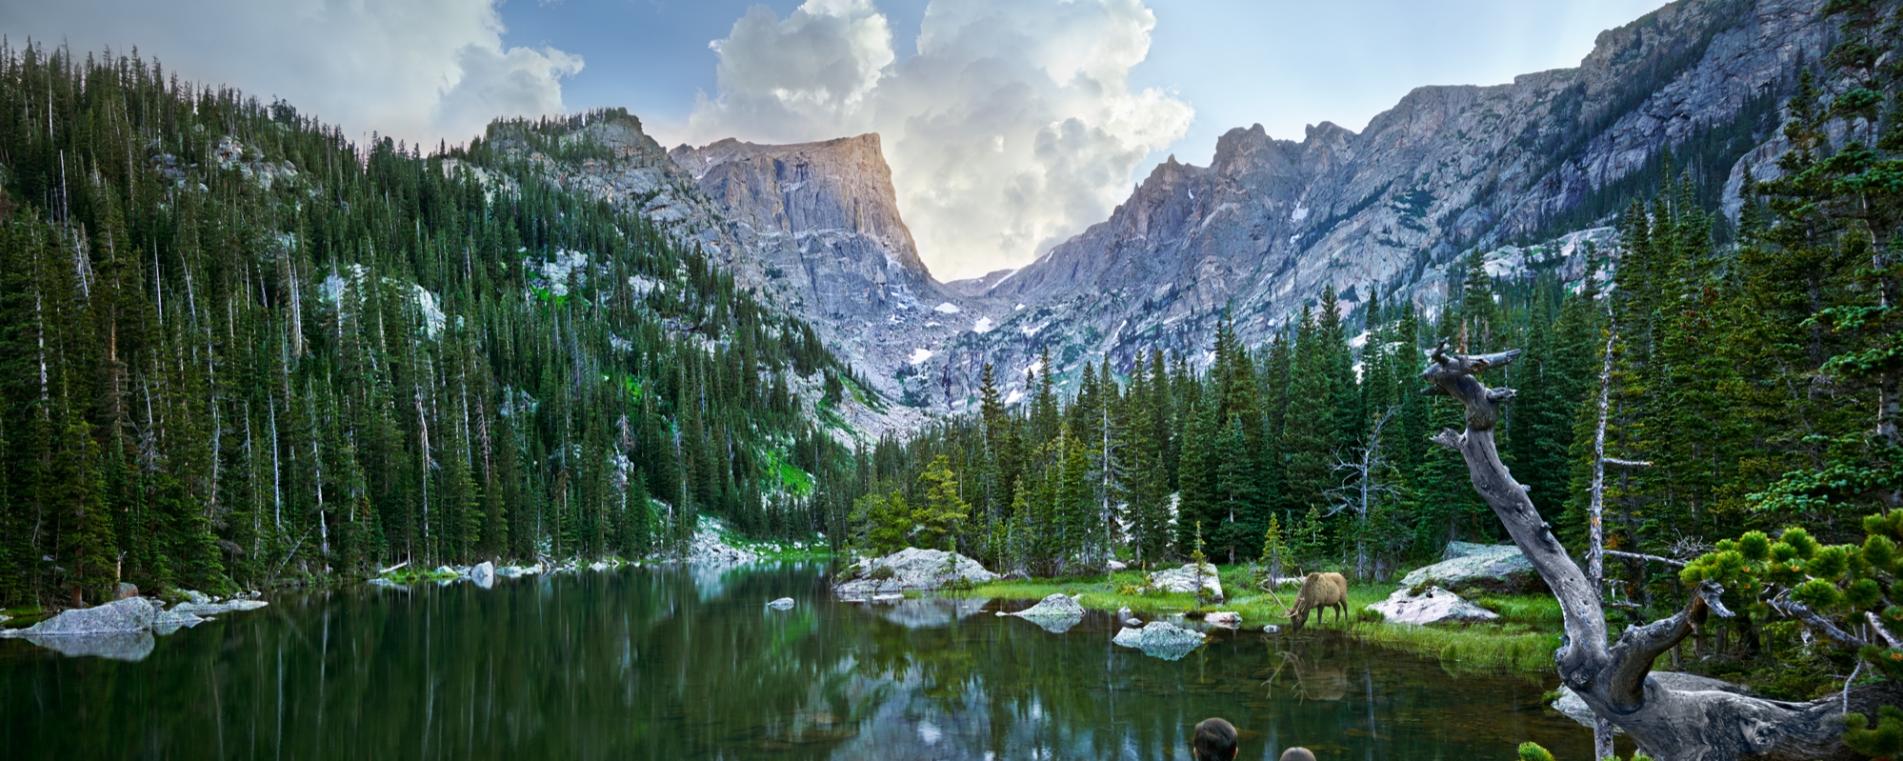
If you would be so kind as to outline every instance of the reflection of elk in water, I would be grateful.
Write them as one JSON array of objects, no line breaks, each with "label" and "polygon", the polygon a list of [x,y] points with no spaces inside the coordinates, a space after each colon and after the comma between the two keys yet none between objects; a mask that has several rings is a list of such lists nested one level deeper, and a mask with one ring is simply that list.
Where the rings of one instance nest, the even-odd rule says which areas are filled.
[{"label": "reflection of elk in water", "polygon": [[1318,621],[1327,609],[1335,609],[1337,624],[1347,613],[1347,582],[1344,576],[1338,573],[1310,573],[1305,577],[1295,605],[1289,614],[1293,631],[1300,631],[1306,623],[1311,611],[1315,612]]},{"label": "reflection of elk in water", "polygon": [[1343,699],[1348,688],[1345,666],[1335,663],[1310,663],[1293,653],[1282,653],[1283,661],[1263,684],[1271,685],[1287,670],[1292,674],[1296,694],[1301,700],[1336,701]]}]

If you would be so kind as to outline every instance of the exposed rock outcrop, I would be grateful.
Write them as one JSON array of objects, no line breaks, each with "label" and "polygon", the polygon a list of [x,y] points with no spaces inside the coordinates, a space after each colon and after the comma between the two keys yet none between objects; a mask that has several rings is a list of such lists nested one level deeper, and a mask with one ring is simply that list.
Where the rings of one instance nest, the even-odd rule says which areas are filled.
[{"label": "exposed rock outcrop", "polygon": [[1030,608],[1010,613],[1000,613],[1000,615],[1015,616],[1029,620],[1048,631],[1054,633],[1062,633],[1072,628],[1082,621],[1084,610],[1074,597],[1055,592]]},{"label": "exposed rock outcrop", "polygon": [[976,584],[996,580],[998,575],[986,569],[977,561],[959,554],[942,550],[907,548],[883,557],[861,560],[851,568],[852,579],[834,586],[834,594],[841,599],[863,601],[885,596],[900,595],[909,590],[931,590],[950,584]]},{"label": "exposed rock outcrop", "polygon": [[1434,586],[1417,595],[1408,587],[1397,589],[1384,601],[1370,605],[1369,609],[1381,614],[1384,620],[1390,623],[1421,625],[1456,622],[1481,622],[1498,620],[1498,614],[1474,604],[1447,590]]},{"label": "exposed rock outcrop", "polygon": [[1537,591],[1542,586],[1531,563],[1514,544],[1488,545],[1451,541],[1445,550],[1444,561],[1410,571],[1401,581],[1402,585],[1410,588],[1428,584],[1437,584],[1450,590],[1463,591],[1476,589],[1499,592],[1516,592]]},{"label": "exposed rock outcrop", "polygon": [[[1193,564],[1186,564],[1178,568],[1167,569],[1151,573],[1148,578],[1148,587],[1153,590],[1170,593],[1191,594],[1197,593],[1199,585],[1199,576],[1197,567]],[[1212,564],[1204,563],[1200,573],[1200,586],[1203,598],[1219,602],[1225,599],[1216,567]]]}]

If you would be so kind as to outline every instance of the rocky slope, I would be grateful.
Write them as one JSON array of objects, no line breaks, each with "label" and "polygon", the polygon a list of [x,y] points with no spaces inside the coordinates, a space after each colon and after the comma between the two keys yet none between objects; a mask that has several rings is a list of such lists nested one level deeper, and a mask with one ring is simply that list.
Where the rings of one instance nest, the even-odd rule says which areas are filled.
[{"label": "rocky slope", "polygon": [[1082,363],[1107,354],[1121,368],[1153,347],[1203,357],[1225,309],[1245,341],[1264,341],[1332,283],[1350,315],[1373,296],[1411,299],[1430,313],[1446,301],[1447,274],[1464,252],[1480,249],[1497,276],[1545,265],[1577,277],[1584,250],[1611,242],[1605,223],[1672,152],[1716,178],[1733,199],[1747,168],[1761,178],[1776,175],[1778,107],[1794,86],[1798,63],[1820,58],[1835,27],[1817,13],[1822,0],[1681,0],[1599,37],[1592,52],[1575,68],[1526,74],[1505,85],[1419,87],[1358,133],[1324,122],[1298,141],[1270,139],[1259,125],[1223,134],[1208,167],[1165,161],[1106,219],[1019,270],[941,285],[927,272],[899,215],[877,135],[769,147],[731,140],[663,151],[626,112],[609,111],[541,130],[571,151],[520,141],[516,151],[572,187],[587,189],[648,216],[713,253],[742,282],[809,323],[873,390],[905,404],[871,416],[870,429],[914,426],[926,412],[969,408],[984,364],[993,363],[1010,399],[1045,351],[1068,380]]},{"label": "rocky slope", "polygon": [[[1509,272],[1529,253],[1572,259],[1587,241],[1606,242],[1608,231],[1593,228],[1617,209],[1609,194],[1620,181],[1657,167],[1662,152],[1696,146],[1716,154],[1692,157],[1728,169],[1731,195],[1748,164],[1759,177],[1775,175],[1776,106],[1793,88],[1798,62],[1820,58],[1836,25],[1817,16],[1820,0],[1680,0],[1625,26],[1602,33],[1580,67],[1529,74],[1498,86],[1436,86],[1417,89],[1358,133],[1327,123],[1311,127],[1301,142],[1271,139],[1259,125],[1225,133],[1206,168],[1169,160],[1158,166],[1111,216],[1020,270],[971,290],[1000,306],[993,331],[958,342],[937,357],[955,377],[968,377],[982,356],[1019,372],[1047,347],[1062,364],[1107,353],[1120,365],[1154,345],[1195,354],[1208,348],[1218,316],[1229,309],[1244,340],[1261,340],[1289,321],[1329,283],[1341,291],[1344,309],[1353,311],[1373,296],[1412,298],[1430,311],[1444,300],[1445,273],[1468,249],[1494,250],[1489,266]],[[1507,245],[1528,238],[1547,242],[1536,250]]]}]

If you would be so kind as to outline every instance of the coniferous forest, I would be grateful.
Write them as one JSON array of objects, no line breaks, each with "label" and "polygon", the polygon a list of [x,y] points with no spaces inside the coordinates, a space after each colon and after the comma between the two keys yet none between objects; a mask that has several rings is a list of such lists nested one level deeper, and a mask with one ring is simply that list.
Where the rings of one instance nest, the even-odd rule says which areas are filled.
[{"label": "coniferous forest", "polygon": [[828,527],[810,477],[850,462],[789,389],[803,377],[837,379],[844,373],[807,326],[766,309],[700,256],[635,218],[527,178],[508,193],[485,188],[457,164],[495,160],[479,142],[450,153],[381,139],[357,146],[288,106],[183,83],[140,57],[76,54],[31,45],[0,52],[0,166],[0,567],[0,604],[59,599],[98,603],[122,580],[150,588],[251,588],[329,574],[363,574],[396,562],[470,562],[474,557],[633,557],[670,550],[707,513],[757,536],[808,535]]}]

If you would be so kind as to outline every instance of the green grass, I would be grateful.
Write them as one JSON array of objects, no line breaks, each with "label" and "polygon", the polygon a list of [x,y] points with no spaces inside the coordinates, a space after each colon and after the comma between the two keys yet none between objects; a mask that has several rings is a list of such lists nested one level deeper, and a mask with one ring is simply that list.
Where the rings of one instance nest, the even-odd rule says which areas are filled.
[{"label": "green grass", "polygon": [[[1391,584],[1351,585],[1348,618],[1338,625],[1332,614],[1309,626],[1330,629],[1345,629],[1350,636],[1373,644],[1436,659],[1451,670],[1547,674],[1553,670],[1552,654],[1559,644],[1560,612],[1557,602],[1548,595],[1498,595],[1475,598],[1475,602],[1502,615],[1500,623],[1438,626],[1418,626],[1383,623],[1365,607],[1384,600],[1399,586]],[[1086,577],[997,581],[952,594],[1015,600],[1038,600],[1055,593],[1077,595],[1082,607],[1111,612],[1127,606],[1138,617],[1150,618],[1173,613],[1197,614],[1221,610],[1240,613],[1245,630],[1269,624],[1286,627],[1289,622],[1283,603],[1294,604],[1295,588],[1282,587],[1273,594],[1258,591],[1249,581],[1250,571],[1246,566],[1224,566],[1217,571],[1230,600],[1224,603],[1199,606],[1191,595],[1139,592],[1146,578],[1138,570]]]},{"label": "green grass", "polygon": [[766,468],[775,483],[784,491],[799,497],[811,496],[814,488],[813,476],[790,462],[784,452],[777,449],[768,449],[763,454]]}]

